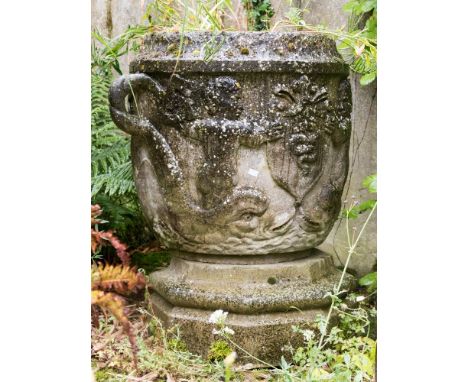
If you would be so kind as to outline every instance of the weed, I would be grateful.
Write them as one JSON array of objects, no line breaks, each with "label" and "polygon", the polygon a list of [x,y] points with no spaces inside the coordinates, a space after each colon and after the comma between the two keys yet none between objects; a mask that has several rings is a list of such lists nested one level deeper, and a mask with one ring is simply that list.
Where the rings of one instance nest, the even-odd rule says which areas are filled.
[{"label": "weed", "polygon": [[229,345],[226,341],[221,340],[217,340],[212,343],[209,350],[207,357],[208,360],[213,361],[221,361],[225,359],[229,354],[233,352],[232,348]]}]

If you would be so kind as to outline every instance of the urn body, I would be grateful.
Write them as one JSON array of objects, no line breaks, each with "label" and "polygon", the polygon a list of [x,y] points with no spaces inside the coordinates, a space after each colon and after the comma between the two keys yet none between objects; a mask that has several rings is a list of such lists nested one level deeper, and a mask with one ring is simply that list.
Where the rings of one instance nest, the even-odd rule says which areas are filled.
[{"label": "urn body", "polygon": [[[111,113],[118,126],[132,135],[132,154],[135,180],[141,204],[154,229],[166,247],[192,253],[223,255],[256,255],[302,251],[319,245],[326,237],[339,213],[343,186],[347,175],[350,128],[351,98],[346,66],[341,61],[331,40],[323,37],[297,33],[226,33],[213,37],[208,33],[190,33],[185,36],[183,53],[179,58],[174,50],[181,37],[177,34],[160,33],[148,36],[142,51],[131,65],[133,73],[115,82],[110,93]],[[215,47],[218,51],[209,60],[202,57]]]}]

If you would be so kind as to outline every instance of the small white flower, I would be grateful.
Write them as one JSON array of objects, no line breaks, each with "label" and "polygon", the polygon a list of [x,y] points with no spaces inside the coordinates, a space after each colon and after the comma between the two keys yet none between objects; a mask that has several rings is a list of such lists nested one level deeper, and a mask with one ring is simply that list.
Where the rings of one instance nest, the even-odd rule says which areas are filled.
[{"label": "small white flower", "polygon": [[366,298],[363,296],[357,296],[356,298],[356,302],[359,302],[364,300]]},{"label": "small white flower", "polygon": [[223,310],[217,310],[211,314],[208,321],[209,323],[218,324],[223,324],[227,318],[228,312],[223,312]]},{"label": "small white flower", "polygon": [[219,330],[215,328],[212,331],[213,334],[218,335],[226,335],[226,334],[230,335],[234,335],[236,333],[231,328],[227,327],[224,327]]},{"label": "small white flower", "polygon": [[223,328],[224,332],[225,333],[230,335],[234,335],[235,334],[234,330],[226,326],[226,327]]},{"label": "small white flower", "polygon": [[305,341],[308,342],[314,337],[314,332],[311,330],[305,329],[307,330],[303,330],[302,333]]}]

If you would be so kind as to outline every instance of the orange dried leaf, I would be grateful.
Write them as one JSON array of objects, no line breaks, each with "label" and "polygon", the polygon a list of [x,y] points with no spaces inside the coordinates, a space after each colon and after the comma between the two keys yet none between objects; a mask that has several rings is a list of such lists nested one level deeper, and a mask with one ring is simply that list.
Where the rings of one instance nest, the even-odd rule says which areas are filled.
[{"label": "orange dried leaf", "polygon": [[102,239],[106,240],[115,248],[117,256],[119,257],[123,264],[129,264],[130,262],[130,257],[128,252],[127,251],[128,246],[120,241],[118,237],[113,234],[115,233],[111,230],[107,230],[109,231],[103,231],[105,232],[100,231],[99,234],[100,239]]},{"label": "orange dried leaf", "polygon": [[100,237],[100,232],[93,229],[91,229],[91,250],[93,254],[96,254],[99,250],[102,244],[101,235]]},{"label": "orange dried leaf", "polygon": [[92,290],[98,290],[112,291],[120,294],[127,295],[134,293],[145,287],[146,281],[144,275],[136,271],[135,268],[125,265],[101,265],[103,264],[95,265],[92,266]]},{"label": "orange dried leaf", "polygon": [[102,214],[102,210],[100,206],[97,204],[95,205],[91,205],[91,225],[99,224],[101,221],[101,220],[97,218]]}]

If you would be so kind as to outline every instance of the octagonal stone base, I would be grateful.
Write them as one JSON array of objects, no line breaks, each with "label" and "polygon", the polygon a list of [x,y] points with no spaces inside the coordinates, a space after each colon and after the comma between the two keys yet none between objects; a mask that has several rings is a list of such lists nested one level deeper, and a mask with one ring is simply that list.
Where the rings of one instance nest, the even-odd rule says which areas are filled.
[{"label": "octagonal stone base", "polygon": [[[239,257],[206,256],[186,253],[174,252],[171,264],[167,269],[155,272],[150,276],[151,299],[155,313],[167,328],[175,326],[179,326],[181,338],[192,352],[206,356],[211,344],[218,339],[212,332],[215,326],[207,321],[214,310],[221,309],[229,312],[226,324],[235,331],[233,341],[256,357],[272,364],[278,364],[282,355],[288,356],[283,346],[291,344],[296,347],[303,343],[302,336],[292,332],[291,325],[310,327],[318,314],[326,315],[330,304],[330,299],[327,295],[338,282],[341,274],[333,265],[331,256],[315,249],[306,252],[262,257],[249,256]],[[354,286],[353,276],[346,275],[342,289],[348,289]],[[258,363],[253,359],[238,351],[240,362]]]}]

